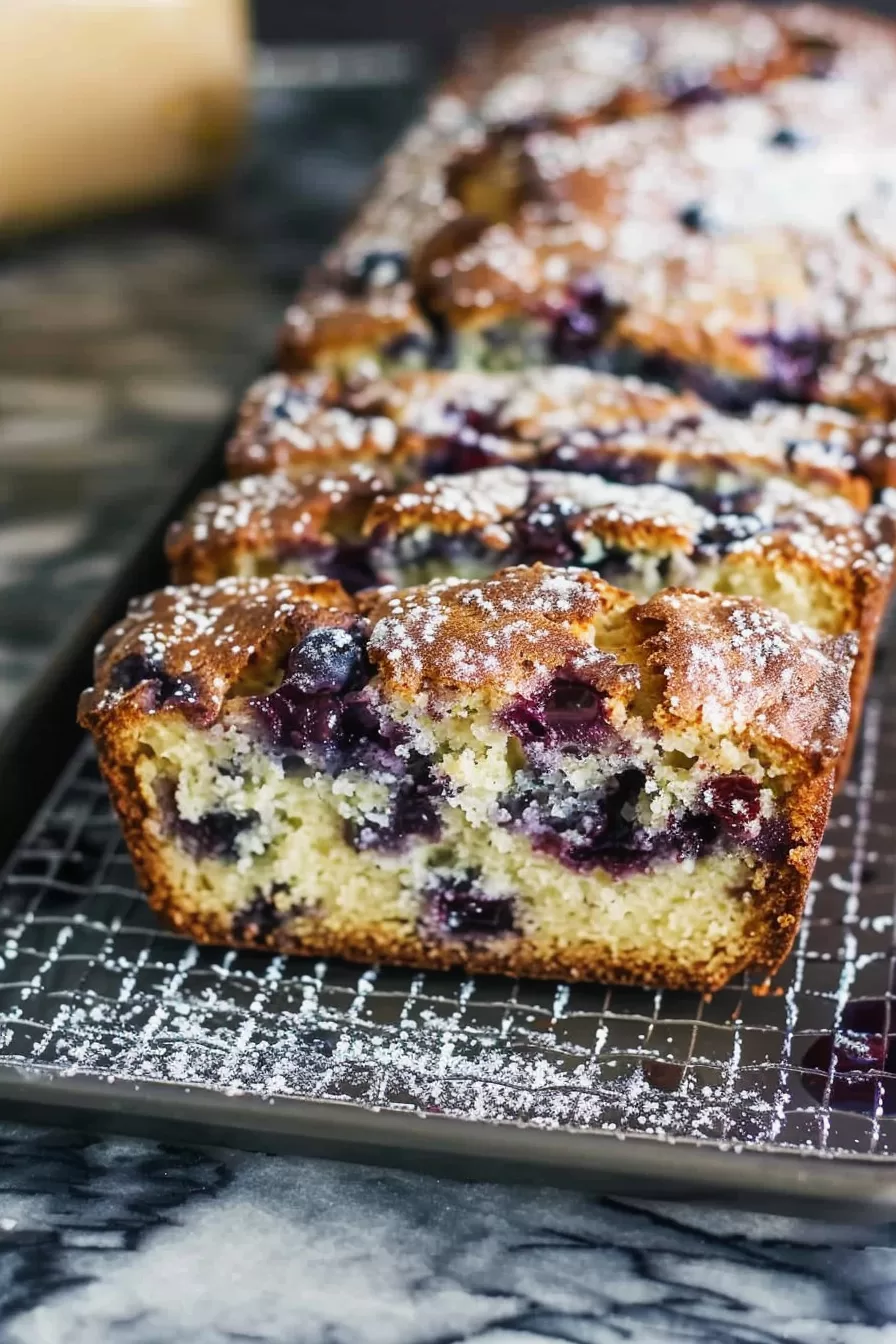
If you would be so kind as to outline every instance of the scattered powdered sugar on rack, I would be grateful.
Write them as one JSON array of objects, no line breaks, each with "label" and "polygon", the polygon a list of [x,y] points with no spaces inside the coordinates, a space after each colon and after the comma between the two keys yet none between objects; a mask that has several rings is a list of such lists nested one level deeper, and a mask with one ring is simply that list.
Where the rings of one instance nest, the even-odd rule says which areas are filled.
[{"label": "scattered powdered sugar on rack", "polygon": [[[696,995],[505,980],[304,962],[200,947],[159,929],[135,887],[133,874],[88,748],[71,765],[9,868],[3,889],[4,929],[0,946],[0,1063],[41,1069],[59,1080],[85,1074],[109,1080],[161,1081],[213,1092],[225,1108],[228,1094],[243,1094],[286,1106],[296,1099],[338,1100],[367,1108],[565,1129],[857,1157],[896,1155],[896,1078],[883,1058],[843,1094],[842,1045],[856,1039],[851,1012],[876,1013],[894,984],[890,797],[876,773],[896,747],[893,725],[881,711],[887,685],[870,698],[856,779],[836,801],[799,942],[775,994],[758,998],[738,984],[705,1001]],[[819,1065],[810,1053],[829,1038],[836,1046]]]}]

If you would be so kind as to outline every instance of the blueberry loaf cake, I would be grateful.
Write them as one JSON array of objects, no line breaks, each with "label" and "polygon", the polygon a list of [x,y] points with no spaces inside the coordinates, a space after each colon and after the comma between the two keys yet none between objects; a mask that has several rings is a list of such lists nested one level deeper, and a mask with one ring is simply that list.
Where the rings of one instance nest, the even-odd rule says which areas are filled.
[{"label": "blueberry loaf cake", "polygon": [[[858,405],[845,371],[871,338],[896,330],[896,273],[892,246],[896,176],[896,28],[888,22],[810,5],[774,10],[751,4],[717,4],[691,10],[674,7],[612,8],[483,43],[390,160],[372,199],[311,279],[287,315],[282,344],[284,367],[346,371],[364,367],[466,367],[495,370],[559,363],[630,372],[697,389],[726,409],[742,409],[767,396]],[[878,364],[876,413],[888,414],[887,368]]]},{"label": "blueberry loaf cake", "polygon": [[365,515],[347,527],[346,484],[337,477],[298,482],[281,473],[226,483],[200,498],[187,518],[169,532],[168,553],[176,582],[208,582],[233,575],[328,574],[353,591],[378,583],[407,587],[441,577],[485,578],[512,564],[541,562],[582,567],[643,598],[675,585],[761,599],[794,619],[831,636],[854,632],[859,642],[852,680],[852,726],[840,773],[847,772],[880,626],[893,581],[896,517],[883,505],[862,513],[843,499],[819,497],[782,478],[743,486],[733,493],[692,495],[660,484],[621,485],[598,476],[505,466],[431,480],[368,498]]},{"label": "blueberry loaf cake", "polygon": [[689,392],[680,394],[642,380],[562,366],[496,374],[463,371],[399,373],[389,377],[356,376],[345,381],[316,374],[270,375],[250,388],[227,452],[227,470],[234,477],[280,472],[299,477],[364,468],[401,486],[432,474],[462,472],[503,463],[597,473],[619,482],[664,484],[719,492],[783,475],[819,494],[844,496],[860,507],[868,505],[872,489],[896,484],[896,432],[891,426],[826,407],[758,403],[746,419],[723,414]]},{"label": "blueberry loaf cake", "polygon": [[586,570],[514,567],[482,582],[450,580],[353,601],[334,583],[277,577],[166,589],[136,603],[98,649],[95,685],[82,696],[81,720],[91,731],[139,873],[154,907],[178,928],[203,941],[439,967],[714,989],[746,967],[763,977],[780,965],[794,936],[830,804],[834,773],[847,730],[854,637],[826,637],[748,599],[671,588],[643,603]]}]

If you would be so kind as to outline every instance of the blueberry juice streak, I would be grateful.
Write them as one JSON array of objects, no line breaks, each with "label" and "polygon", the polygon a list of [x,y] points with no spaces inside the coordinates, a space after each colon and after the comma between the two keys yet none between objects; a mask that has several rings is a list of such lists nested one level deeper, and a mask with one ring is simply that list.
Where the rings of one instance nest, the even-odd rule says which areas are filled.
[{"label": "blueberry juice streak", "polygon": [[250,697],[249,703],[267,746],[281,757],[288,773],[316,769],[335,776],[354,770],[389,785],[389,807],[346,823],[346,839],[357,849],[397,850],[410,837],[437,839],[440,829],[438,805],[444,791],[428,758],[407,747],[405,730],[382,717],[368,685],[373,672],[366,653],[366,625],[359,621],[347,628],[323,627],[312,630],[288,654],[281,684],[268,694]]},{"label": "blueberry juice streak", "polygon": [[[711,853],[744,848],[764,860],[784,857],[790,842],[783,822],[762,817],[759,784],[742,773],[710,778],[690,806],[670,815],[662,827],[647,827],[641,819],[639,804],[650,780],[650,771],[635,761],[625,762],[626,748],[607,719],[604,698],[590,686],[567,679],[555,679],[542,693],[519,699],[501,713],[502,724],[521,742],[527,767],[517,771],[512,787],[498,800],[498,821],[527,835],[535,850],[549,855],[575,871],[589,871],[599,866],[617,878],[647,872],[658,862],[694,861]],[[575,786],[561,768],[563,759],[603,753],[619,757],[623,767],[591,787]]]}]

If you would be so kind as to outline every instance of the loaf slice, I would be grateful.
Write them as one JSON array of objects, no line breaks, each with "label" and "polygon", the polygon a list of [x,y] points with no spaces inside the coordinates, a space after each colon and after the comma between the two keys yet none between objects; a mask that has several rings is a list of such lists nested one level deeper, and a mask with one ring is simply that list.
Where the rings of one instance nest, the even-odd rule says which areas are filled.
[{"label": "loaf slice", "polygon": [[848,770],[885,609],[893,584],[896,517],[882,504],[863,514],[843,499],[820,498],[786,480],[770,479],[724,495],[703,491],[696,497],[663,485],[626,485],[592,476],[507,466],[434,479],[396,492],[371,495],[347,528],[345,498],[334,479],[323,482],[332,502],[326,530],[313,530],[323,493],[317,481],[305,487],[283,476],[248,478],[211,490],[169,535],[168,551],[175,580],[205,582],[232,575],[328,573],[353,591],[374,583],[412,586],[437,578],[485,578],[510,565],[536,562],[584,567],[643,599],[673,585],[759,598],[792,618],[828,635],[856,634],[858,645],[851,685],[851,730],[840,768]]},{"label": "loaf slice", "polygon": [[713,990],[747,967],[763,978],[780,965],[794,937],[829,808],[834,775],[847,730],[854,637],[823,637],[752,600],[670,589],[643,604],[588,572],[539,567],[510,569],[482,583],[453,581],[375,595],[359,607],[333,584],[276,578],[167,589],[138,602],[99,647],[95,685],[81,697],[81,722],[91,730],[138,872],[155,909],[176,927],[205,942],[441,968],[612,981]]},{"label": "loaf slice", "polygon": [[608,479],[637,484],[652,482],[719,492],[737,490],[745,483],[785,476],[819,494],[843,496],[862,508],[870,501],[870,483],[885,484],[896,469],[896,440],[892,427],[820,406],[799,407],[760,402],[747,420],[722,414],[691,393],[677,394],[655,384],[567,366],[497,374],[473,372],[424,372],[338,380],[314,375],[273,375],[257,383],[246,396],[226,457],[230,476],[281,473],[299,477],[364,468],[399,486],[430,476],[504,464],[598,473]]},{"label": "loaf slice", "polygon": [[446,88],[389,164],[370,202],[289,308],[282,341],[283,367],[352,371],[367,367],[463,367],[500,370],[563,362],[626,372],[694,388],[726,410],[741,410],[768,396],[857,405],[855,389],[845,381],[840,349],[896,326],[896,280],[892,242],[896,213],[896,26],[812,5],[779,11],[736,5],[605,10],[488,42]]}]

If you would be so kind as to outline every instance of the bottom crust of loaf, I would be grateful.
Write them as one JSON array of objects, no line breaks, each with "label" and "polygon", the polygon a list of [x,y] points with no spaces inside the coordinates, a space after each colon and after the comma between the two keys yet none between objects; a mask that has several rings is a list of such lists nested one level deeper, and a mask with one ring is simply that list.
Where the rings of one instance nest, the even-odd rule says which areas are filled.
[{"label": "bottom crust of loaf", "polygon": [[[425,941],[410,928],[376,924],[372,911],[370,925],[350,927],[334,920],[320,919],[292,929],[287,924],[265,939],[235,939],[227,917],[191,907],[183,893],[168,899],[156,892],[149,904],[172,928],[200,943],[243,950],[265,950],[287,956],[337,958],[359,964],[379,963],[433,971],[459,970],[470,973],[600,983],[713,993],[744,971],[757,972],[757,988],[765,982],[772,966],[781,959],[780,938],[765,942],[757,934],[755,909],[746,905],[727,946],[707,948],[701,961],[697,956],[685,964],[674,958],[674,949],[657,945],[620,951],[581,930],[575,943],[537,934],[485,944],[457,942],[438,945]],[[722,890],[719,897],[734,904],[739,898]]]}]

